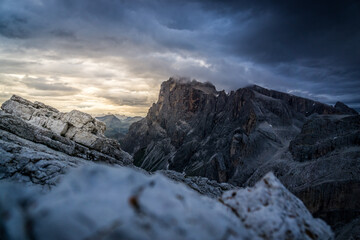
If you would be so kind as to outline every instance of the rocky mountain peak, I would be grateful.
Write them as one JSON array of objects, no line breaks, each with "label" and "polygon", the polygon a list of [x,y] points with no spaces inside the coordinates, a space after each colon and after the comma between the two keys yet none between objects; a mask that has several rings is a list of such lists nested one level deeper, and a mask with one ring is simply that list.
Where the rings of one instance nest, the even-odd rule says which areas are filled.
[{"label": "rocky mountain peak", "polygon": [[[216,94],[217,92],[216,88],[215,87],[212,83],[208,82],[200,82],[195,80],[191,80],[186,78],[177,77],[179,78],[173,77],[172,77],[168,79],[170,80],[164,81],[161,85],[161,89],[166,91],[167,87],[168,88],[170,92],[174,90],[176,90],[176,88],[192,88],[200,90],[207,94]],[[161,90],[160,93],[161,95]]]},{"label": "rocky mountain peak", "polygon": [[170,78],[169,80],[162,83],[157,103],[152,106],[149,110],[147,117],[158,124],[163,128],[174,122],[178,122],[183,119],[189,119],[201,112],[211,110],[210,106],[214,104],[218,93],[213,85],[209,83],[203,83],[192,80],[192,81],[182,78]]},{"label": "rocky mountain peak", "polygon": [[257,85],[252,86],[248,87],[250,89],[265,96],[271,97],[272,98],[281,100],[296,111],[306,116],[309,116],[315,113],[320,114],[347,114],[350,110],[356,111],[343,104],[346,107],[335,107],[312,100],[290,94],[264,88]]},{"label": "rocky mountain peak", "polygon": [[339,102],[338,100],[334,106],[337,110],[342,112],[346,114],[353,115],[358,115],[359,113],[355,110],[349,107],[345,104],[343,102]]},{"label": "rocky mountain peak", "polygon": [[[359,115],[349,116],[349,110],[340,104],[335,107],[312,100],[264,88],[256,85],[241,88],[228,94],[222,91],[217,91],[213,86],[196,82],[184,82],[170,79],[162,84],[159,101],[151,107],[146,118],[133,124],[122,142],[124,149],[133,155],[135,165],[150,171],[165,169],[173,170],[191,176],[201,176],[221,182],[227,182],[240,186],[248,185],[256,181],[267,172],[274,171],[287,186],[301,196],[308,206],[317,206],[310,209],[330,221],[332,213],[346,222],[344,211],[354,212],[357,203],[350,204],[337,198],[345,191],[356,184],[351,176],[358,175],[358,169],[352,167],[359,154]],[[328,200],[337,203],[323,209],[312,191],[314,182],[318,183],[321,189],[332,189],[333,194],[323,195]],[[339,186],[332,186],[334,181],[339,182]],[[350,180],[351,184],[342,184]]]}]

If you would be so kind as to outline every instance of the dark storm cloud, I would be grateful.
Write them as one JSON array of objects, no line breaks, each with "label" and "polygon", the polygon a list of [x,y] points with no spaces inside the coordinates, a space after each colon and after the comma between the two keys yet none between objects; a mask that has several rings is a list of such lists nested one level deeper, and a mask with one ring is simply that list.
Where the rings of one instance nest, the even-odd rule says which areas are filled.
[{"label": "dark storm cloud", "polygon": [[[68,86],[64,84],[58,83],[42,78],[38,78],[24,77],[21,82],[27,86],[27,87],[37,89],[35,90],[48,91],[55,91],[60,92],[64,95],[67,91],[67,94],[77,92],[79,92],[79,89],[71,87]],[[55,93],[50,93],[53,94]]]},{"label": "dark storm cloud", "polygon": [[27,19],[21,16],[12,15],[8,16],[0,16],[0,34],[6,37],[11,38],[25,38],[29,37],[30,33],[26,25],[27,23]]},{"label": "dark storm cloud", "polygon": [[[283,91],[295,92],[301,95],[332,103],[341,100],[353,106],[360,106],[358,95],[360,88],[360,3],[356,1],[199,1],[167,1],[163,0],[149,1],[143,0],[135,1],[125,0],[121,1],[109,0],[94,1],[88,0],[30,0],[17,1],[3,0],[0,4],[0,34],[6,38],[21,40],[24,46],[47,50],[52,49],[59,53],[57,57],[82,57],[106,59],[118,56],[128,59],[123,63],[136,76],[147,78],[160,78],[158,83],[172,75],[183,75],[215,83],[219,88],[234,89],[252,83]],[[132,96],[127,96],[128,101],[110,97],[112,102],[122,105],[142,105],[149,101],[145,98],[137,100]]]}]

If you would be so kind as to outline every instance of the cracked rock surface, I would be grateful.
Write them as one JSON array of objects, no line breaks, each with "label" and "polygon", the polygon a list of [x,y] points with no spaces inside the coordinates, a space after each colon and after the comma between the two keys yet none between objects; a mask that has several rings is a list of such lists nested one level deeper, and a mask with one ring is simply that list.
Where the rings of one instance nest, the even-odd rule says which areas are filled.
[{"label": "cracked rock surface", "polygon": [[286,93],[270,90],[254,85],[226,93],[218,90],[211,84],[177,78],[172,78],[162,83],[158,100],[149,110],[146,118],[133,124],[122,143],[125,150],[133,154],[135,165],[150,171],[168,169],[183,173],[187,176],[201,176],[219,182],[225,182],[240,186],[252,186],[271,170],[288,189],[302,200],[314,216],[320,217],[336,229],[360,216],[360,124],[360,116],[356,111],[341,103],[332,106]]},{"label": "cracked rock surface", "polygon": [[[149,176],[130,168],[122,167],[117,168],[97,165],[78,168],[74,170],[56,187],[50,192],[42,194],[30,189],[24,190],[20,187],[12,187],[6,184],[0,184],[0,191],[4,194],[0,195],[0,237],[5,240],[16,239],[55,239],[203,239],[334,239],[330,228],[322,220],[313,218],[302,203],[282,186],[280,182],[271,174],[267,175],[264,179],[253,188],[225,192],[221,201],[203,196],[181,183],[176,183],[159,174]],[[243,200],[247,200],[246,205],[239,207],[237,203]]]},{"label": "cracked rock surface", "polygon": [[[33,184],[38,184],[47,188],[56,185],[60,177],[71,168],[86,164],[91,164],[91,162],[100,162],[115,165],[127,165],[132,164],[132,159],[130,155],[122,150],[117,142],[113,140],[105,138],[102,134],[105,125],[98,121],[93,119],[90,115],[75,111],[73,111],[68,114],[61,113],[49,106],[38,102],[33,103],[19,97],[14,96],[2,105],[4,111],[0,111],[0,179],[5,180],[11,180]],[[87,135],[92,136],[88,139],[96,139],[90,142],[79,140],[80,136],[89,137]],[[74,133],[73,137],[68,136],[69,131]],[[59,126],[64,127],[59,131]]]},{"label": "cracked rock surface", "polygon": [[255,232],[257,237],[265,239],[283,239],[284,237],[288,239],[298,239],[300,235],[302,239],[328,239],[332,236],[323,234],[330,229],[323,220],[315,219],[300,200],[287,190],[281,183],[272,173],[268,173],[257,183],[251,188],[240,189],[224,193],[221,199],[225,205],[229,206],[239,217],[245,226]]},{"label": "cracked rock surface", "polygon": [[[118,159],[128,164],[131,163],[131,157],[120,148],[120,146],[116,140],[106,138],[103,134],[107,126],[102,122],[92,117],[89,114],[74,110],[68,113],[63,113],[52,107],[39,102],[31,102],[18,96],[13,95],[9,100],[3,103],[1,107],[5,113],[15,117],[18,117],[30,124],[48,130],[54,135],[58,135],[76,143]],[[15,131],[19,132],[20,130],[9,128],[16,128],[14,126],[7,125],[9,131]]]},{"label": "cracked rock surface", "polygon": [[184,183],[194,190],[204,195],[214,198],[219,198],[226,191],[234,189],[238,189],[238,187],[232,185],[227,183],[219,183],[213,180],[208,179],[208,178],[197,176],[186,176],[185,174],[170,170],[160,170],[155,172],[160,173],[169,178],[177,182],[181,182]]}]

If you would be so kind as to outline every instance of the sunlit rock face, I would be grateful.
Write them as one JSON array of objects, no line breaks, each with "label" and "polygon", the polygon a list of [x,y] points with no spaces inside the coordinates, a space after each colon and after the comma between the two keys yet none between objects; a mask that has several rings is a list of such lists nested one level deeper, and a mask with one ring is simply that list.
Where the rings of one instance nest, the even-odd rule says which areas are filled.
[{"label": "sunlit rock face", "polygon": [[[360,214],[359,200],[355,199],[358,194],[358,184],[360,180],[360,171],[359,116],[356,111],[337,103],[335,107],[311,100],[257,86],[250,86],[227,93],[216,90],[212,84],[172,78],[162,84],[158,101],[150,108],[146,118],[132,125],[128,134],[122,142],[123,148],[134,156],[134,164],[150,171],[161,169],[175,170],[188,176],[202,176],[220,182],[227,182],[240,186],[248,186],[254,184],[269,171],[273,171],[289,190],[301,198],[313,213],[325,219],[334,226],[338,223],[344,224]],[[325,193],[320,189],[328,189]]]},{"label": "sunlit rock face", "polygon": [[26,190],[4,184],[0,185],[0,192],[5,193],[0,196],[0,220],[1,236],[3,240],[18,239],[128,239],[309,239],[334,239],[330,228],[322,220],[314,219],[301,202],[294,196],[271,174],[262,179],[255,187],[227,192],[219,200],[203,196],[183,184],[174,182],[160,174],[149,176],[130,168],[114,168],[102,166],[93,166],[78,169],[66,176],[61,184],[45,195],[38,193],[34,190]]},{"label": "sunlit rock face", "polygon": [[37,102],[33,103],[14,95],[10,100],[6,101],[2,106],[3,111],[0,112],[0,179],[7,179],[34,184],[38,184],[47,187],[55,185],[59,179],[68,169],[93,162],[101,162],[109,164],[122,165],[127,165],[132,164],[132,159],[130,155],[122,150],[117,141],[105,138],[102,134],[105,129],[105,125],[101,122],[93,118],[89,115],[78,111],[72,111],[69,113],[62,113],[51,107]]},{"label": "sunlit rock face", "polygon": [[56,109],[39,102],[35,102],[33,103],[18,96],[14,95],[11,99],[3,103],[2,108],[5,112],[21,118],[34,125],[48,129],[57,134],[68,138],[86,146],[90,146],[94,144],[98,138],[102,137],[105,130],[105,124],[92,117],[88,114],[75,110],[68,113],[61,113]]}]

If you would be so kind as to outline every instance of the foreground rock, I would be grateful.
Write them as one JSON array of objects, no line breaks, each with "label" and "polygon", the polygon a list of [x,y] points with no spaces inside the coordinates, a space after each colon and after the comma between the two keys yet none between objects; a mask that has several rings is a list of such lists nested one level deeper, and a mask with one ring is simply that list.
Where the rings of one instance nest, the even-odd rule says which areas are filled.
[{"label": "foreground rock", "polygon": [[165,176],[175,181],[183,183],[187,185],[194,190],[200,193],[209,197],[215,198],[219,198],[226,191],[239,189],[239,188],[230,184],[226,183],[219,183],[214,180],[211,180],[207,178],[198,176],[187,176],[183,173],[179,173],[175,171],[169,170],[158,170],[160,171],[156,171],[156,173],[160,173]]},{"label": "foreground rock", "polygon": [[105,129],[105,125],[97,120],[93,119],[90,115],[76,111],[68,113],[60,113],[56,109],[37,102],[33,103],[16,96],[14,96],[2,105],[4,111],[0,111],[0,179],[5,179],[49,186],[55,185],[59,180],[60,176],[65,173],[68,169],[93,162],[101,162],[116,165],[127,165],[132,164],[132,159],[130,155],[123,151],[115,140],[105,138],[102,133]]},{"label": "foreground rock", "polygon": [[222,196],[221,201],[232,209],[239,217],[245,226],[255,232],[258,238],[269,239],[298,239],[299,237],[302,239],[329,239],[331,235],[323,235],[325,229],[329,229],[322,220],[314,221],[312,216],[301,201],[288,191],[272,173],[269,173],[252,188],[241,189],[227,192]]},{"label": "foreground rock", "polygon": [[85,146],[100,151],[109,151],[116,155],[116,151],[121,156],[123,153],[116,141],[113,141],[104,137],[104,132],[106,128],[104,123],[92,117],[88,114],[75,110],[68,113],[61,113],[56,109],[39,102],[31,102],[18,96],[14,95],[11,99],[3,103],[1,107],[6,113],[19,117],[28,122],[34,125],[51,130],[54,133],[67,138]]},{"label": "foreground rock", "polygon": [[[173,182],[159,174],[148,176],[128,168],[113,168],[102,166],[97,166],[78,169],[67,176],[60,185],[45,195],[37,194],[35,190],[27,192],[21,188],[17,189],[12,186],[0,185],[0,191],[4,194],[0,196],[0,237],[5,240],[20,239],[164,239],[332,239],[333,235],[329,227],[322,220],[314,219],[301,202],[283,187],[273,175],[267,175],[255,188],[226,192],[220,201],[202,196],[184,185]],[[235,203],[242,200],[250,200],[246,204],[249,209],[239,206]]]},{"label": "foreground rock", "polygon": [[[70,169],[84,165],[92,165],[97,162],[110,164],[114,166],[121,166],[131,164],[131,160],[129,155],[121,150],[117,151],[108,151],[109,145],[104,144],[100,146],[101,152],[78,143],[55,133],[49,129],[40,127],[11,114],[0,111],[0,180],[21,182],[27,185],[39,185],[46,189],[51,188],[59,183],[65,173],[69,171]],[[161,171],[162,174],[174,180],[185,183],[202,194],[212,197],[220,197],[223,192],[230,189],[236,188],[229,184],[220,184],[215,181],[200,177],[186,177],[179,173],[171,171]],[[110,140],[105,139],[103,143],[111,143],[119,150],[119,145]],[[19,116],[25,115],[18,109],[17,114]]]}]

